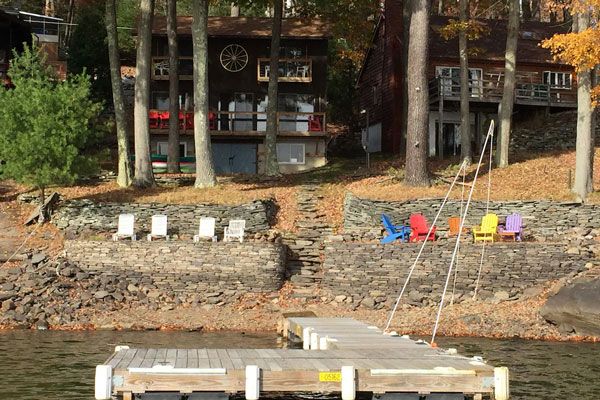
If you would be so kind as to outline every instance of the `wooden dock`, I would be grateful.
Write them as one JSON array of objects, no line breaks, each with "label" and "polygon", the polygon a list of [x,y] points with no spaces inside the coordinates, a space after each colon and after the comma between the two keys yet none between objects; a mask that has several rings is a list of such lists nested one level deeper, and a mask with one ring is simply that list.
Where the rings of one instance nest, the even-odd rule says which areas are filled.
[{"label": "wooden dock", "polygon": [[340,393],[343,400],[354,400],[360,391],[385,400],[436,398],[441,393],[445,394],[444,399],[508,399],[508,369],[489,366],[479,357],[468,358],[459,355],[452,349],[433,348],[424,342],[411,340],[407,337],[385,335],[377,329],[352,319],[316,318],[287,318],[284,323],[284,336],[303,343],[303,349],[135,349],[124,346],[116,348],[114,353],[104,364],[96,367],[96,399],[105,400],[114,396],[128,400],[139,394],[137,398],[157,398],[156,393],[169,393],[165,399],[213,399],[216,391],[226,398],[228,394],[243,393],[248,400],[257,400],[261,394],[282,393]]}]

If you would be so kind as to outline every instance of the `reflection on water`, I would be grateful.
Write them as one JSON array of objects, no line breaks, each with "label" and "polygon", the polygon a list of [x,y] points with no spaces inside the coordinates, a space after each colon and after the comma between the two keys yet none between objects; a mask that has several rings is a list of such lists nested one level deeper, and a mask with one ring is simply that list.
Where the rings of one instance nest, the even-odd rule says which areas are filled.
[{"label": "reflection on water", "polygon": [[[33,399],[64,400],[93,400],[94,367],[108,358],[116,344],[125,344],[135,347],[189,348],[193,347],[222,348],[269,348],[282,347],[275,334],[267,334],[228,332],[222,333],[174,332],[72,332],[0,331],[0,399],[28,400]],[[455,347],[464,355],[481,355],[492,364],[508,366],[510,370],[512,399],[562,400],[567,399],[600,399],[600,343],[559,343],[511,339],[501,340],[462,338],[438,338],[438,344],[442,347]]]}]

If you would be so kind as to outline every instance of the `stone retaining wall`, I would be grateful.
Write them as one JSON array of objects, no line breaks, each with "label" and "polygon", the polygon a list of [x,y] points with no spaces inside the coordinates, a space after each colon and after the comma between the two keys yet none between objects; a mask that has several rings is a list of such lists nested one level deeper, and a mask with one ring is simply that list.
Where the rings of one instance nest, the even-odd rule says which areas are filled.
[{"label": "stone retaining wall", "polygon": [[[513,213],[518,213],[523,217],[524,233],[525,238],[540,240],[554,240],[561,239],[566,234],[571,233],[577,229],[594,229],[600,227],[600,205],[583,205],[579,203],[561,203],[548,200],[534,201],[490,201],[489,212],[498,214],[501,218]],[[387,214],[394,224],[409,224],[409,217],[415,213],[422,213],[430,223],[433,220],[442,202],[442,198],[433,198],[392,202],[359,198],[348,192],[344,201],[343,219],[345,232],[355,239],[372,238],[374,230],[380,232],[379,239],[383,230],[381,219],[381,214]],[[460,215],[461,200],[450,199],[446,205],[437,224],[438,232],[442,233],[448,229],[448,217]],[[486,202],[475,200],[470,205],[466,226],[479,225],[486,212]]]},{"label": "stone retaining wall", "polygon": [[[321,286],[324,293],[335,296],[351,296],[355,302],[368,297],[367,303],[383,305],[386,300],[389,304],[396,299],[419,249],[420,243],[388,244],[330,243],[326,245]],[[586,269],[586,264],[594,258],[593,254],[585,250],[569,248],[565,245],[553,243],[494,243],[486,247],[479,288],[482,299],[494,296],[504,300],[520,296],[527,288],[534,287]],[[440,242],[427,245],[413,274],[404,297],[411,304],[419,305],[440,300],[454,244]],[[481,245],[466,243],[460,246],[456,283],[456,295],[465,296],[472,294],[480,265]],[[449,290],[452,291],[452,277]]]},{"label": "stone retaining wall", "polygon": [[216,218],[216,232],[220,237],[231,219],[246,219],[246,231],[251,233],[268,231],[270,227],[269,223],[275,206],[271,200],[256,200],[248,203],[237,205],[192,204],[148,203],[116,203],[112,202],[96,203],[89,200],[69,200],[61,202],[53,217],[52,221],[59,229],[78,234],[88,231],[111,233],[116,232],[118,215],[124,213],[133,213],[136,219],[135,228],[137,234],[149,233],[152,215],[163,214],[168,215],[168,229],[170,235],[186,235],[190,236],[197,234],[200,217],[207,216]]},{"label": "stone retaining wall", "polygon": [[[550,115],[535,126],[518,126],[512,133],[510,137],[510,152],[538,152],[552,150],[574,150],[576,142],[577,119],[577,115],[576,111],[568,111]],[[595,132],[596,144],[600,144],[600,130],[598,124]]]},{"label": "stone retaining wall", "polygon": [[238,294],[246,292],[261,293],[271,292],[280,289],[284,279],[285,261],[285,252],[282,244],[272,243],[249,243],[227,242],[212,243],[124,241],[115,242],[105,241],[72,240],[65,243],[65,253],[68,260],[87,272],[95,275],[116,276],[121,279],[155,288],[162,291],[181,294],[191,294],[201,297],[215,297],[222,294],[229,295]]}]

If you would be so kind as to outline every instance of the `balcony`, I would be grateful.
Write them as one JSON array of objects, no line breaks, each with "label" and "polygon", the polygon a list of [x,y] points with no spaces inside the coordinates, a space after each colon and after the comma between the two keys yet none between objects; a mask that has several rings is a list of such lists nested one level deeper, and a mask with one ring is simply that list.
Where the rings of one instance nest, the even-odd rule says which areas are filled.
[{"label": "balcony", "polygon": [[[312,59],[306,58],[302,59],[279,59],[278,78],[278,82],[303,82],[305,83],[312,82]],[[257,65],[257,80],[260,82],[268,82],[270,73],[270,58],[259,58]]]},{"label": "balcony", "polygon": [[[521,82],[517,81],[515,87],[515,104],[547,106],[556,107],[575,107],[577,103],[577,96],[576,89],[571,87],[554,87],[550,85],[541,83]],[[471,102],[479,102],[500,103],[501,101],[504,88],[504,84],[502,80],[493,80],[469,79],[469,96]],[[460,83],[452,79],[437,78],[430,81],[429,85],[430,103],[434,103],[445,100],[454,101],[460,101]]]},{"label": "balcony", "polygon": [[[266,131],[267,113],[255,111],[210,111],[209,116],[209,128],[212,135],[223,136],[264,136]],[[326,114],[322,112],[285,112],[277,112],[277,120],[278,134],[286,136],[326,136]],[[152,133],[167,133],[171,119],[168,111],[150,110],[149,115],[150,129]],[[182,134],[193,134],[194,124],[194,117],[193,112],[180,112],[177,120]]]},{"label": "balcony", "polygon": [[[169,80],[169,75],[170,67],[169,58],[165,56],[160,57],[152,57],[152,80]],[[179,80],[193,80],[193,57],[181,56],[179,62]]]}]

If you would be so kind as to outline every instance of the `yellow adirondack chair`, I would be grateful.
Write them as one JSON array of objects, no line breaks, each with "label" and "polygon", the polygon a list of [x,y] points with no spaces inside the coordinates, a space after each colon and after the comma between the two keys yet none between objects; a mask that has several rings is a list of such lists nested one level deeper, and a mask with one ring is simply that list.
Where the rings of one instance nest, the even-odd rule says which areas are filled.
[{"label": "yellow adirondack chair", "polygon": [[482,218],[482,222],[480,226],[473,226],[474,242],[487,241],[494,242],[497,233],[498,227],[498,216],[495,214],[487,214]]}]

